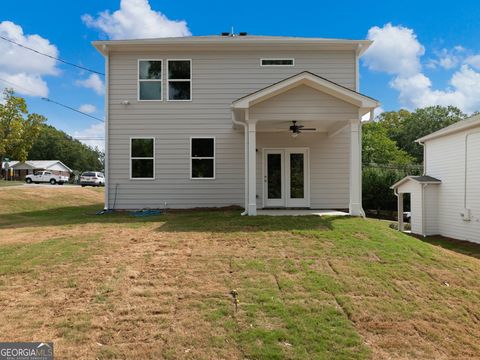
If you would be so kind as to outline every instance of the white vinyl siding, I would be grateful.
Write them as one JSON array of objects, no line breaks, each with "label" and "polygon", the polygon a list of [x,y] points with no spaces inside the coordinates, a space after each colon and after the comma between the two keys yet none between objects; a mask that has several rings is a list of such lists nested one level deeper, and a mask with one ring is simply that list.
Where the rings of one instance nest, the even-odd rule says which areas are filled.
[{"label": "white vinyl siding", "polygon": [[[116,209],[132,209],[145,207],[163,208],[165,201],[170,208],[207,207],[244,205],[244,132],[233,128],[230,105],[234,100],[303,71],[310,71],[351,89],[355,89],[355,51],[288,51],[283,50],[273,51],[181,51],[111,52],[109,66],[110,73],[108,94],[109,108],[108,148],[109,152],[109,204],[113,204],[117,187]],[[302,134],[294,147],[310,147],[311,162],[318,155],[321,159],[311,173],[312,206],[348,208],[348,172],[349,136],[347,131],[329,139],[325,134]],[[136,102],[138,58],[151,59],[192,59],[192,79],[194,99],[191,103],[173,101],[157,102]],[[143,183],[129,181],[129,165],[125,160],[129,158],[129,139],[132,134],[156,137],[155,180]],[[215,137],[216,157],[215,181],[190,181],[190,166],[189,141],[192,136]],[[284,57],[295,57],[295,67],[259,67],[259,57],[279,58]],[[333,147],[318,145],[319,156],[314,146],[302,143],[315,135]],[[131,105],[125,106],[120,103],[127,99]],[[257,132],[259,141],[263,136]]]},{"label": "white vinyl siding", "polygon": [[[480,133],[470,134],[466,143],[467,130],[426,141],[426,170],[428,175],[438,178],[442,181],[438,188],[438,233],[444,236],[480,243],[480,185]],[[461,214],[464,210],[465,172],[465,144],[467,144],[467,209],[470,209],[471,221],[463,221]]]},{"label": "white vinyl siding", "polygon": [[[411,229],[412,233],[417,234],[423,235],[423,221],[422,198],[422,186],[420,183],[413,181],[407,181],[398,187],[398,193],[410,194],[410,203],[411,221],[410,219]],[[406,195],[404,195],[404,203],[406,199]],[[405,207],[403,211],[406,211]]]}]

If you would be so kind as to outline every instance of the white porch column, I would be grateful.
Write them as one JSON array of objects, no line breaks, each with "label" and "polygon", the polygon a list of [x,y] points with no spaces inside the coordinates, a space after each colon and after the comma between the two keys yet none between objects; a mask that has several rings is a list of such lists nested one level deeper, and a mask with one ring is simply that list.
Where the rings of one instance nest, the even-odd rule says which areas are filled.
[{"label": "white porch column", "polygon": [[248,216],[256,216],[256,120],[247,120],[248,128]]},{"label": "white porch column", "polygon": [[398,193],[397,196],[397,202],[398,222],[398,230],[402,232],[404,231],[403,211],[403,193]]},{"label": "white porch column", "polygon": [[349,211],[351,216],[366,216],[362,207],[362,170],[361,157],[362,153],[361,136],[361,122],[360,118],[355,120],[351,120],[350,129],[351,136],[350,143],[350,196]]}]

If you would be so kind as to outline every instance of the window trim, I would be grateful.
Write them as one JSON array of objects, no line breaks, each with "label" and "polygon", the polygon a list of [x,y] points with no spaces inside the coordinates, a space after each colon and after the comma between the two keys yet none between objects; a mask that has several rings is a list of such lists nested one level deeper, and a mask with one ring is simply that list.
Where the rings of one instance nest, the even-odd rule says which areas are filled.
[{"label": "window trim", "polygon": [[[295,58],[284,58],[276,57],[274,58],[261,58],[260,61],[260,66],[263,67],[294,67],[295,65]],[[276,65],[272,64],[268,65],[264,65],[263,62],[265,60],[291,60],[293,64],[289,65],[281,64]]]},{"label": "window trim", "polygon": [[[166,88],[167,94],[166,101],[169,102],[191,102],[193,99],[193,62],[191,58],[189,59],[185,59],[187,58],[180,59],[176,58],[170,59],[166,58]],[[169,95],[169,82],[171,81],[175,82],[176,81],[189,81],[190,83],[190,98],[188,99],[183,100],[179,99],[178,100],[174,99],[170,100]],[[190,78],[188,79],[174,79],[170,80],[169,77],[169,62],[172,61],[189,61],[190,63]]]},{"label": "window trim", "polygon": [[[148,180],[155,180],[155,174],[156,176],[155,169],[155,147],[156,141],[155,137],[149,136],[131,136],[129,139],[129,179],[134,181],[139,180],[143,181]],[[151,177],[146,178],[142,177],[143,178],[132,177],[132,160],[134,160],[135,159],[143,159],[148,160],[153,159],[153,177],[149,178]],[[151,157],[132,157],[132,140],[134,139],[153,139],[153,156]]]},{"label": "window trim", "polygon": [[[137,101],[142,102],[158,102],[163,101],[164,85],[164,60],[162,59],[137,59]],[[157,61],[161,62],[161,78],[159,79],[140,79],[140,62],[143,61]],[[140,99],[140,82],[154,82],[156,81],[161,83],[161,90],[160,95],[161,95],[160,99]]]},{"label": "window trim", "polygon": [[[189,175],[190,179],[194,181],[199,180],[201,181],[216,180],[216,138],[213,136],[191,136],[190,139],[189,157],[190,167]],[[213,139],[213,157],[193,157],[192,154],[192,149],[193,139]],[[213,177],[193,177],[192,174],[192,165],[193,159],[201,160],[212,159],[213,161]]]}]

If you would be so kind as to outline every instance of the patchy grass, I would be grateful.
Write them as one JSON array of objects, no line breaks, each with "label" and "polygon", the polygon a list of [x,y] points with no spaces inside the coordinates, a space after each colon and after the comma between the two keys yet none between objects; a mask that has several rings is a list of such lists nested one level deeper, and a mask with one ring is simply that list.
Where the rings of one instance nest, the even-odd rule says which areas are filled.
[{"label": "patchy grass", "polygon": [[[138,219],[125,213],[98,216],[94,213],[101,209],[102,193],[99,189],[75,188],[56,189],[23,187],[0,191],[0,303],[3,309],[0,331],[10,341],[30,339],[54,340],[59,358],[122,358],[325,359],[359,359],[476,358],[480,356],[480,303],[478,247],[431,239],[432,244],[389,229],[387,222],[352,218],[284,217],[240,217],[237,211],[179,212]],[[239,294],[236,310],[231,292],[234,288]]]},{"label": "patchy grass", "polygon": [[7,181],[3,179],[0,179],[0,187],[4,187],[15,186],[24,185],[25,183],[26,182],[20,181]]}]

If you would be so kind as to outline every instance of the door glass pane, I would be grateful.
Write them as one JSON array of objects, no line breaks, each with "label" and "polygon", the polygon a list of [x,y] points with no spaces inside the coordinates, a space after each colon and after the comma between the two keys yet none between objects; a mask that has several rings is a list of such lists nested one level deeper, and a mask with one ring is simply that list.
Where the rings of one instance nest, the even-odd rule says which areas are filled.
[{"label": "door glass pane", "polygon": [[268,193],[268,199],[282,199],[282,189],[281,158],[282,158],[281,154],[267,154],[267,163]]},{"label": "door glass pane", "polygon": [[304,154],[300,153],[295,154],[293,152],[290,156],[290,197],[293,199],[300,199],[304,198]]}]

